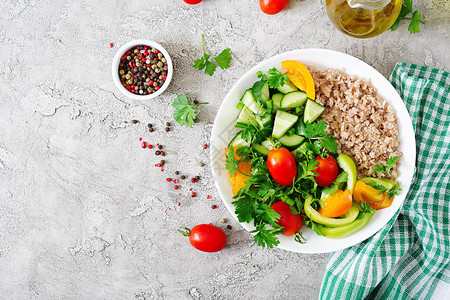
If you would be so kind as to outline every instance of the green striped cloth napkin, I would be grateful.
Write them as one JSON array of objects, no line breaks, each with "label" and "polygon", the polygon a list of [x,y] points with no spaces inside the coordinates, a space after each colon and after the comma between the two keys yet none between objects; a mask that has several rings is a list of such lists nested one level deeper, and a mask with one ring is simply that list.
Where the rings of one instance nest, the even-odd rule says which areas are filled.
[{"label": "green striped cloth napkin", "polygon": [[411,187],[403,206],[394,218],[390,220],[386,226],[371,238],[353,247],[331,254],[321,286],[320,299],[450,299],[450,132],[450,74],[444,71],[427,67],[404,63],[398,63],[389,79],[404,101],[412,120],[416,138],[417,148],[416,168]]}]

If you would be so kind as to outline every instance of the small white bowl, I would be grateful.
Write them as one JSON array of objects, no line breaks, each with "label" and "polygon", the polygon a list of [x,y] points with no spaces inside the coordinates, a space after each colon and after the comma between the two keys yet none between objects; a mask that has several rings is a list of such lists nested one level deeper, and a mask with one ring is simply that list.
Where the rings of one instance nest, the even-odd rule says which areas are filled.
[{"label": "small white bowl", "polygon": [[[156,97],[162,94],[166,89],[169,85],[171,81],[173,73],[173,66],[172,61],[169,54],[164,47],[154,41],[142,39],[138,39],[129,42],[123,45],[116,53],[113,59],[112,66],[112,77],[114,82],[116,86],[122,94],[133,99],[138,100],[148,100]],[[167,73],[167,77],[164,83],[159,90],[154,93],[147,95],[140,95],[134,94],[128,91],[122,84],[120,80],[119,73],[119,66],[122,55],[128,50],[136,46],[141,46],[139,45],[149,46],[149,47],[158,49],[163,55],[166,59],[168,67]]]}]

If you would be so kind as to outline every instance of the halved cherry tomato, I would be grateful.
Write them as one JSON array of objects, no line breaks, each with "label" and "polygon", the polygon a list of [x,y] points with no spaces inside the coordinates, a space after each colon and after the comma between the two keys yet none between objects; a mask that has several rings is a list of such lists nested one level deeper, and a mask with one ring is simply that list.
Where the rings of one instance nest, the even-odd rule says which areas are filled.
[{"label": "halved cherry tomato", "polygon": [[339,190],[329,197],[323,202],[322,207],[317,211],[324,217],[333,218],[342,216],[346,214],[350,209],[352,205],[352,195],[350,190],[346,188],[346,191]]},{"label": "halved cherry tomato", "polygon": [[292,185],[297,175],[297,167],[296,162],[291,152],[286,148],[282,147],[278,149],[272,149],[269,153],[267,159],[267,163],[269,172],[274,180],[279,184],[283,186],[287,186]]},{"label": "halved cherry tomato", "polygon": [[380,191],[365,183],[361,181],[357,181],[354,190],[353,197],[356,203],[364,202],[367,203],[373,208],[377,210],[385,208],[390,206],[393,202],[394,196],[389,199],[386,192],[380,194]]},{"label": "halved cherry tomato", "polygon": [[282,201],[277,201],[270,207],[280,215],[280,217],[276,223],[284,228],[284,235],[290,236],[294,234],[300,230],[302,226],[302,220],[300,214],[293,214],[289,205]]},{"label": "halved cherry tomato", "polygon": [[225,234],[222,229],[210,224],[201,224],[194,227],[190,230],[186,228],[188,230],[185,232],[180,230],[181,233],[189,237],[190,243],[197,249],[204,252],[216,252],[221,250],[225,247],[227,239]]},{"label": "halved cherry tomato", "polygon": [[290,1],[291,0],[260,0],[260,6],[263,12],[270,15],[276,14],[280,12],[287,6]]},{"label": "halved cherry tomato", "polygon": [[304,65],[297,61],[290,60],[282,61],[282,66],[287,72],[286,74],[289,78],[292,83],[307,94],[307,97],[313,100],[315,99],[315,88],[314,81],[310,72]]},{"label": "halved cherry tomato", "polygon": [[197,4],[203,1],[201,0],[183,0],[185,3],[193,5]]},{"label": "halved cherry tomato", "polygon": [[[236,171],[231,178],[229,175],[230,182],[232,186],[232,191],[235,196],[237,192],[244,187],[245,187],[245,183],[248,178],[250,178],[250,177],[243,174],[247,174],[250,175],[251,173],[251,166],[250,161],[246,162],[240,162],[238,165],[239,169],[242,173]],[[236,159],[240,159],[240,157],[236,153],[237,148],[234,148],[235,152],[234,154]],[[228,148],[226,148],[225,151],[226,155],[228,152]]]},{"label": "halved cherry tomato", "polygon": [[314,172],[318,174],[318,176],[315,176],[315,180],[319,186],[324,187],[331,185],[336,179],[338,175],[339,171],[339,168],[337,163],[331,155],[327,157],[329,158],[323,159],[320,155],[315,158],[318,160],[318,165],[317,169],[312,172]]}]

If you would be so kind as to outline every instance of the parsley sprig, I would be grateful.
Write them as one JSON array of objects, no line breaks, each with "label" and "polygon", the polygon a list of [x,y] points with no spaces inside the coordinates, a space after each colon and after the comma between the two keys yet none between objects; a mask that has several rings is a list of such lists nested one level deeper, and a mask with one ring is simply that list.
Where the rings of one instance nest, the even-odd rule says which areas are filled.
[{"label": "parsley sprig", "polygon": [[374,172],[384,172],[385,174],[389,174],[393,166],[397,163],[398,157],[399,156],[392,156],[394,157],[390,157],[386,162],[386,167],[382,167],[384,166],[381,164],[376,164],[375,167]]},{"label": "parsley sprig", "polygon": [[[420,31],[420,23],[424,24],[426,23],[422,20],[422,16],[423,15],[419,14],[418,10],[413,11],[412,6],[412,0],[404,0],[402,6],[400,13],[393,25],[391,26],[390,30],[393,31],[397,28],[398,25],[401,20],[411,20],[408,29],[411,33],[419,33]],[[406,17],[410,14],[412,14],[411,17]]]},{"label": "parsley sprig", "polygon": [[338,150],[338,147],[336,142],[336,138],[330,136],[326,131],[326,125],[324,121],[320,120],[316,122],[310,123],[304,123],[302,119],[299,119],[297,126],[297,135],[303,135],[307,140],[305,147],[306,151],[304,152],[305,156],[311,157],[314,155],[318,155],[327,156],[329,153],[336,154]]},{"label": "parsley sprig", "polygon": [[191,104],[186,95],[185,94],[181,94],[173,101],[172,106],[174,109],[173,116],[177,123],[178,123],[182,126],[186,124],[192,128],[195,120],[197,116],[196,113],[196,106],[204,104],[208,104],[207,102]]},{"label": "parsley sprig", "polygon": [[274,67],[275,68],[271,68],[268,72],[268,76],[263,73],[260,71],[256,72],[257,77],[262,79],[263,80],[268,82],[270,88],[275,88],[284,86],[285,84],[289,82],[289,77],[286,75],[282,73],[277,69]]},{"label": "parsley sprig", "polygon": [[389,199],[395,196],[395,195],[399,195],[399,193],[402,189],[399,187],[397,183],[395,183],[393,187],[389,189],[384,186],[380,184],[376,184],[375,182],[371,181],[370,180],[367,184],[380,192],[377,194],[383,194],[381,193],[387,192],[387,195]]},{"label": "parsley sprig", "polygon": [[210,59],[212,55],[207,54],[205,48],[204,36],[202,33],[202,37],[203,57],[199,58],[194,61],[193,68],[200,70],[205,69],[205,73],[211,76],[213,75],[216,69],[216,63],[220,68],[225,69],[229,68],[231,59],[232,59],[231,53],[231,49],[229,48],[224,49],[219,55],[213,58],[215,62],[214,64]]}]

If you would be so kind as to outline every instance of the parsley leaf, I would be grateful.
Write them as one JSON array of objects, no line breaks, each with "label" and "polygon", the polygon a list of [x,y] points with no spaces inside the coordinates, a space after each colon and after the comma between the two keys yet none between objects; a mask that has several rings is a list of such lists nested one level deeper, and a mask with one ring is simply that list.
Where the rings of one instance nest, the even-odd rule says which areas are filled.
[{"label": "parsley leaf", "polygon": [[386,162],[386,167],[382,167],[384,166],[381,164],[376,164],[374,169],[373,172],[384,172],[385,174],[389,174],[391,169],[396,165],[398,158],[398,156],[391,156]]},{"label": "parsley leaf", "polygon": [[[419,33],[420,31],[420,23],[425,24],[425,23],[422,19],[422,15],[418,13],[418,9],[413,12],[412,7],[412,0],[404,0],[400,13],[393,25],[391,26],[390,30],[393,31],[397,28],[400,21],[403,20],[411,20],[408,29],[411,33]],[[406,16],[410,14],[413,16],[409,17]]]},{"label": "parsley leaf", "polygon": [[321,140],[321,146],[326,149],[331,153],[336,154],[338,150],[338,148],[335,137],[330,137],[327,132],[324,137]]},{"label": "parsley leaf", "polygon": [[387,195],[389,199],[393,197],[395,196],[393,195],[398,195],[400,190],[402,190],[397,184],[397,182],[392,189],[388,191]]},{"label": "parsley leaf", "polygon": [[321,230],[320,225],[309,219],[310,220],[305,221],[305,225],[317,233],[318,235],[323,236],[324,236],[324,235]]},{"label": "parsley leaf", "polygon": [[280,243],[279,239],[275,236],[278,234],[283,232],[283,228],[277,228],[269,230],[267,229],[265,224],[259,224],[254,231],[251,231],[252,233],[257,232],[257,233],[254,237],[255,243],[256,241],[259,246],[267,246],[268,248],[272,248]]},{"label": "parsley leaf", "polygon": [[370,203],[364,202],[360,202],[359,204],[361,213],[360,214],[358,217],[362,216],[366,213],[373,213],[377,210],[373,208],[368,204]]},{"label": "parsley leaf", "polygon": [[237,200],[231,203],[236,206],[235,211],[237,215],[239,222],[243,222],[250,223],[256,213],[257,207],[257,202],[252,199],[253,198],[246,196],[242,196],[244,197],[241,197]]},{"label": "parsley leaf", "polygon": [[384,167],[380,164],[376,164],[375,167],[376,168],[372,171],[375,172],[382,172],[384,171]]},{"label": "parsley leaf", "polygon": [[326,132],[326,125],[324,121],[322,120],[317,121],[319,122],[309,123],[305,123],[304,134],[305,137],[309,139],[311,139],[315,137],[321,137],[325,136]]},{"label": "parsley leaf", "polygon": [[192,128],[194,121],[196,118],[196,113],[195,106],[203,104],[209,104],[206,102],[202,103],[192,104],[190,102],[185,94],[181,94],[173,101],[172,106],[174,109],[173,116],[177,123],[178,123],[182,126],[186,124]]},{"label": "parsley leaf", "polygon": [[[211,76],[213,75],[217,67],[214,63],[210,61],[211,55],[206,53],[204,40],[204,36],[202,33],[202,38],[203,56],[195,60],[192,67],[199,70],[205,69],[205,73]],[[220,68],[225,69],[229,68],[229,64],[232,58],[231,53],[230,47],[222,51],[219,55],[213,58],[217,64]]]},{"label": "parsley leaf", "polygon": [[275,88],[283,86],[287,83],[289,82],[289,80],[288,76],[284,74],[279,71],[274,67],[268,71],[268,83],[270,87],[271,88]]},{"label": "parsley leaf", "polygon": [[228,151],[226,155],[226,160],[225,167],[228,171],[231,178],[232,177],[236,171],[237,171],[244,175],[249,176],[250,176],[250,174],[246,174],[239,170],[239,163],[242,162],[248,161],[249,157],[241,157],[240,159],[236,159],[235,154],[234,156],[235,151],[233,147],[234,146],[229,145]]},{"label": "parsley leaf", "polygon": [[214,57],[214,59],[219,67],[223,69],[226,69],[230,67],[230,65],[229,65],[232,58],[231,53],[231,49],[229,48],[225,49],[218,55],[219,56]]},{"label": "parsley leaf", "polygon": [[388,174],[393,166],[397,163],[398,157],[399,156],[395,156],[391,157],[387,160],[386,165],[386,170],[384,171],[387,175]]}]

